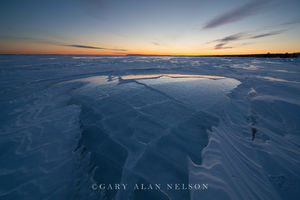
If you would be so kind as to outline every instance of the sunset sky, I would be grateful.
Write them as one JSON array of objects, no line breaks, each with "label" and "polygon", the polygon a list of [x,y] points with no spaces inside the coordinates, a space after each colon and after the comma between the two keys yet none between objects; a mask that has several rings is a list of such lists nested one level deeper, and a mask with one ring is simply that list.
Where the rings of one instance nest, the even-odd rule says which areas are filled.
[{"label": "sunset sky", "polygon": [[118,55],[131,54],[179,55],[209,55],[232,54],[300,52],[300,0],[294,0],[153,0],[25,0],[0,0],[0,53],[33,54],[106,54]]}]

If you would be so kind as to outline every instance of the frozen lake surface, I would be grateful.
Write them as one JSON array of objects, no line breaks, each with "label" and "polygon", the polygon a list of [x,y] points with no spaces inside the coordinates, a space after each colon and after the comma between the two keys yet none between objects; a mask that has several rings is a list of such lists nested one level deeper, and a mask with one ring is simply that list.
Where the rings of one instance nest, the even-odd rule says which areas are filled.
[{"label": "frozen lake surface", "polygon": [[[143,199],[148,200],[159,199],[192,200],[205,199],[271,199],[297,199],[300,194],[300,65],[300,59],[260,58],[137,56],[10,56],[0,55],[0,62],[0,195],[1,199]],[[168,189],[166,184],[204,185],[209,187],[202,189]],[[92,187],[100,184],[128,184],[128,189],[96,189]],[[132,187],[136,184],[152,185],[160,183],[161,189],[136,190]]]}]

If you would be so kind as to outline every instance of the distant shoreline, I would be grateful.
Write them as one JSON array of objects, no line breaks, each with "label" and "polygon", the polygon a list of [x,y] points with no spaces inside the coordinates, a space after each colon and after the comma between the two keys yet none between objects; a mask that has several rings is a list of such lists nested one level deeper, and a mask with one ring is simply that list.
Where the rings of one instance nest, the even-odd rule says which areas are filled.
[{"label": "distant shoreline", "polygon": [[100,55],[81,54],[16,54],[10,53],[12,54],[0,54],[1,55],[30,55],[49,56],[92,56],[90,57],[97,56],[150,56],[148,57],[154,56],[152,57],[157,56],[157,57],[162,56],[181,57],[249,57],[268,58],[295,58],[300,57],[300,53],[277,53],[257,54],[242,54],[222,55],[160,55],[140,54],[136,54],[116,55],[104,55],[98,54]]},{"label": "distant shoreline", "polygon": [[276,54],[270,53],[266,53],[268,54],[245,54],[221,55],[153,55],[135,54],[127,54],[127,56],[162,56],[187,57],[254,57],[271,58],[295,58],[300,56],[300,53],[274,53]]}]

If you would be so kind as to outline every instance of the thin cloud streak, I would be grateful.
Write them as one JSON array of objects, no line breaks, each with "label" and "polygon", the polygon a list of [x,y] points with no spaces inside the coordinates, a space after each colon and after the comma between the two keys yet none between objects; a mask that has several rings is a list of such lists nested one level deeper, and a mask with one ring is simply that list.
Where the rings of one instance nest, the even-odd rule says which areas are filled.
[{"label": "thin cloud streak", "polygon": [[153,45],[157,46],[161,46],[161,44],[157,42],[152,42]]},{"label": "thin cloud streak", "polygon": [[213,42],[217,42],[219,43],[215,45],[214,49],[216,50],[225,49],[229,49],[234,47],[224,46],[231,42],[243,39],[244,38],[245,38],[246,33],[244,33],[240,32],[242,33],[238,33],[231,35],[227,36],[223,38],[212,41]]},{"label": "thin cloud streak", "polygon": [[120,51],[128,51],[124,49],[115,49],[100,47],[91,46],[83,45],[73,44],[69,44],[67,45],[61,45],[63,46],[72,47],[79,48],[94,49],[105,50]]},{"label": "thin cloud streak", "polygon": [[235,34],[225,37],[221,39],[220,39],[214,41],[223,42],[228,42],[232,41],[239,40],[245,36],[245,33],[239,33]]},{"label": "thin cloud streak", "polygon": [[296,24],[300,23],[300,18],[295,19],[290,21],[288,21],[284,23],[279,24],[279,26],[293,25]]},{"label": "thin cloud streak", "polygon": [[71,47],[78,48],[102,50],[119,51],[128,51],[125,49],[120,49],[108,48],[93,46],[86,45],[74,44],[68,44],[60,42],[43,39],[32,38],[28,37],[23,37],[5,36],[0,36],[0,40],[2,37],[3,39],[20,40],[32,42],[36,43],[47,44],[58,46]]},{"label": "thin cloud streak", "polygon": [[229,49],[233,47],[223,46],[227,44],[228,43],[220,43],[216,45],[215,48],[216,50],[225,49]]},{"label": "thin cloud streak", "polygon": [[286,31],[284,30],[280,30],[282,31],[275,31],[263,34],[255,35],[249,38],[250,39],[256,39],[266,37],[280,34]]},{"label": "thin cloud streak", "polygon": [[230,47],[224,45],[227,45],[232,42],[236,41],[247,40],[252,39],[250,40],[264,38],[264,37],[268,37],[280,34],[288,30],[280,30],[278,31],[274,31],[266,33],[260,34],[251,35],[250,33],[245,33],[243,32],[227,36],[223,38],[215,40],[209,43],[213,43],[215,42],[219,43],[215,45],[214,49],[218,50],[219,49],[225,49],[234,48],[230,46]]},{"label": "thin cloud streak", "polygon": [[271,0],[253,0],[244,5],[216,17],[207,23],[203,28],[203,29],[207,29],[214,28],[221,26],[225,24],[232,23],[243,19],[249,16],[251,16],[259,13],[270,1]]},{"label": "thin cloud streak", "polygon": [[80,48],[95,49],[105,49],[105,48],[90,46],[83,45],[73,44],[66,44],[68,45],[63,45],[61,46],[72,47]]}]

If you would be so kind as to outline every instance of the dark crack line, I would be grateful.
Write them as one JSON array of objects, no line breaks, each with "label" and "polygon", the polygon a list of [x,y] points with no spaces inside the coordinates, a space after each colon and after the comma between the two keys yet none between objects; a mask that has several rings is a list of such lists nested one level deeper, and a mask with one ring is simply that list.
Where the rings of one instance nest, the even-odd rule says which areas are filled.
[{"label": "dark crack line", "polygon": [[154,92],[158,93],[171,100],[180,105],[186,109],[194,113],[195,112],[196,112],[195,110],[187,106],[187,105],[180,101],[176,99],[161,91],[157,89],[151,87],[146,84],[139,82],[135,80],[132,81],[135,82],[137,84],[141,85],[150,90]]}]

